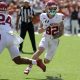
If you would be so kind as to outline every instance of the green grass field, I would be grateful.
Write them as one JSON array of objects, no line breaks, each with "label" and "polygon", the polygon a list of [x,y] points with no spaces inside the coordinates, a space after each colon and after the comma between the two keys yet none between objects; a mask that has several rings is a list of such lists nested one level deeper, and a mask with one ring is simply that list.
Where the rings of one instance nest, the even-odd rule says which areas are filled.
[{"label": "green grass field", "polygon": [[[6,48],[0,56],[0,80],[80,80],[80,37],[75,36],[67,37],[64,36],[60,38],[60,43],[57,50],[55,55],[52,61],[50,61],[52,62],[46,65],[47,66],[47,70],[46,72],[42,72],[37,66],[34,66],[31,72],[28,76],[23,73],[23,72],[27,65],[17,65],[13,63],[11,59],[7,49]],[[27,36],[26,38],[25,38],[23,50],[27,53],[25,54],[21,54],[21,56],[26,57],[27,57],[31,58],[32,54],[32,52],[31,54],[32,50],[31,43],[30,43],[28,35]],[[36,39],[37,45],[38,47],[38,44],[41,38],[41,35],[36,35]],[[41,57],[43,58],[44,57],[44,53]]]}]

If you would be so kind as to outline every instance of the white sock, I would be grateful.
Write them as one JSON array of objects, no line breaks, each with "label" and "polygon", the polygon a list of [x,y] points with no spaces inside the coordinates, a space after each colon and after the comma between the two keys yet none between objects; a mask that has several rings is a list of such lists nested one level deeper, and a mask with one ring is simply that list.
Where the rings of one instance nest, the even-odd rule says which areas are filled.
[{"label": "white sock", "polygon": [[36,65],[37,64],[36,60],[32,60],[32,64]]}]

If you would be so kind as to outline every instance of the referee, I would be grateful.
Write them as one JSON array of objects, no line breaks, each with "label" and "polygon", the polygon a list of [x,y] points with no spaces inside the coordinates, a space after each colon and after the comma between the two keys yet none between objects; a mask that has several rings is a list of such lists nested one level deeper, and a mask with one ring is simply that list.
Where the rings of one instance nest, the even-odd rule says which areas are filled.
[{"label": "referee", "polygon": [[[23,41],[26,35],[27,30],[28,31],[31,42],[34,53],[36,50],[36,44],[35,40],[34,27],[32,21],[32,19],[34,15],[34,13],[31,7],[30,6],[29,0],[24,0],[23,5],[20,10],[20,12],[17,17],[16,28],[17,30],[18,28],[19,19],[21,18],[21,22],[20,33],[20,37],[23,38]],[[24,53],[22,49],[23,45],[23,42],[21,43],[19,48],[20,52]]]}]

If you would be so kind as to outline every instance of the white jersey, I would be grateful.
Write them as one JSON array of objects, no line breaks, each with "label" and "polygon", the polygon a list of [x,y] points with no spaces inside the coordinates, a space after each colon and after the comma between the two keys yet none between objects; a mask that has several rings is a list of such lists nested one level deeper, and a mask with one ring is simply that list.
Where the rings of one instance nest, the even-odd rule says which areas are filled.
[{"label": "white jersey", "polygon": [[[50,27],[53,27],[54,28],[53,26],[56,23],[58,24],[63,21],[63,17],[64,15],[60,13],[56,13],[56,15],[53,18],[50,19],[50,18],[48,18],[47,13],[43,13],[40,15],[40,20],[43,25],[43,28],[47,30],[48,33],[52,33],[52,32],[50,32],[50,29],[47,29],[49,27],[50,28]],[[57,31],[57,28],[56,28]],[[54,30],[54,29],[53,29]],[[46,31],[45,31],[46,32]],[[54,32],[54,31],[53,31]],[[46,34],[46,33],[45,33]]]},{"label": "white jersey", "polygon": [[12,24],[11,20],[12,22],[11,16],[6,13],[0,13],[0,30],[4,30],[4,31],[8,32],[12,30]]},{"label": "white jersey", "polygon": [[19,51],[17,47],[22,41],[22,40],[19,35],[18,37],[13,31],[11,23],[12,23],[11,20],[12,22],[11,16],[6,13],[0,13],[0,53],[5,49],[3,48],[8,48],[9,51],[12,59],[13,59],[18,56],[19,56]]},{"label": "white jersey", "polygon": [[51,60],[54,55],[59,43],[59,39],[54,39],[52,35],[53,33],[54,35],[57,30],[58,32],[58,25],[54,26],[54,24],[58,24],[63,21],[63,14],[59,13],[55,13],[57,14],[52,18],[50,18],[52,19],[48,18],[47,13],[42,13],[40,16],[40,20],[43,25],[43,27],[45,30],[44,35],[41,40],[39,44],[39,47],[41,47],[45,48],[47,52],[46,51],[45,57],[46,59]]},{"label": "white jersey", "polygon": [[42,13],[40,16],[40,20],[42,23],[44,28],[46,28],[50,26],[50,24],[57,23],[58,23],[62,22],[63,18],[64,15],[60,13],[56,13],[56,14],[53,18],[49,19],[51,18],[48,18],[47,13]]}]

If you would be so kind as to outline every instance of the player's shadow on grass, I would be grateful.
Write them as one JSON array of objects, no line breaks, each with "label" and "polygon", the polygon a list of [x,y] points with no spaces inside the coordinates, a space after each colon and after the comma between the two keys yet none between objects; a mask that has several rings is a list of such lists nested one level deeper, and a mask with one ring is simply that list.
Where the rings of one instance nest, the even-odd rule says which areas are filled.
[{"label": "player's shadow on grass", "polygon": [[33,80],[31,79],[36,80],[64,80],[60,77],[55,76],[57,77],[55,77],[51,76],[46,76],[46,79],[42,79],[30,78],[25,78],[28,80]]},{"label": "player's shadow on grass", "polygon": [[56,77],[58,76],[54,77],[50,76],[45,76],[48,77],[44,80],[64,80],[60,77]]}]

